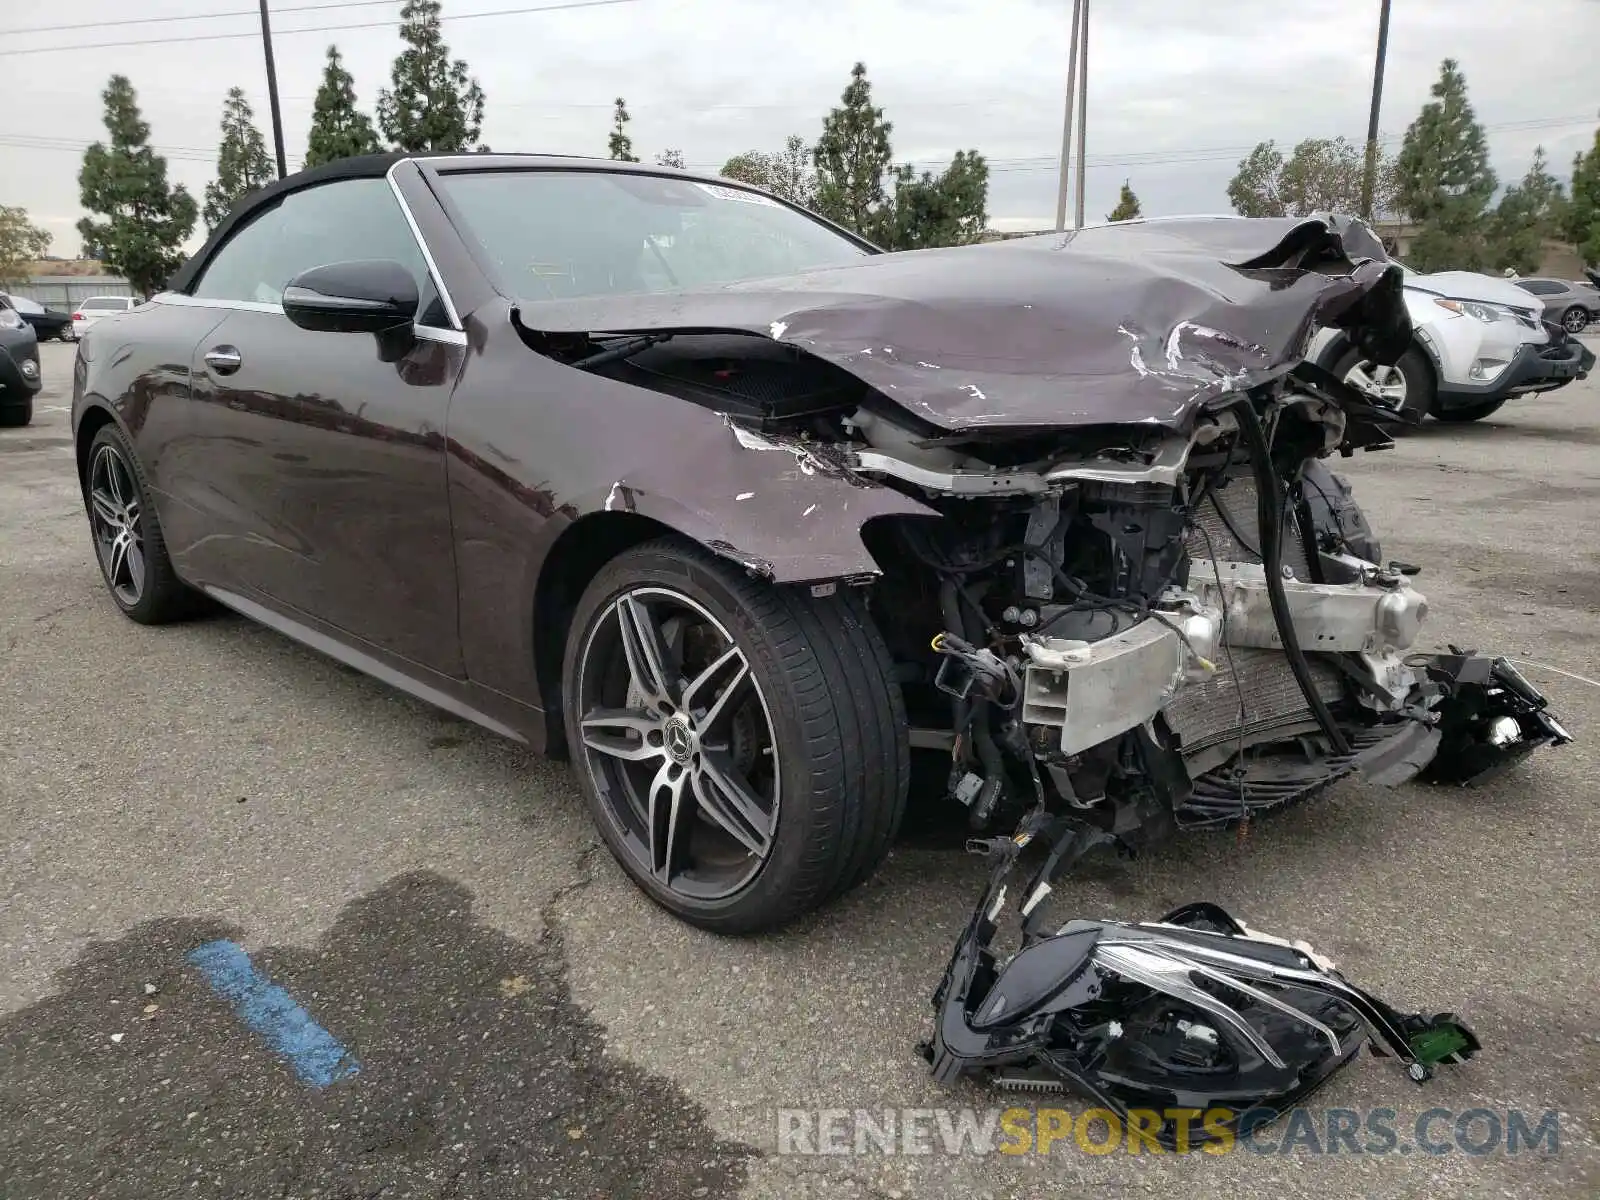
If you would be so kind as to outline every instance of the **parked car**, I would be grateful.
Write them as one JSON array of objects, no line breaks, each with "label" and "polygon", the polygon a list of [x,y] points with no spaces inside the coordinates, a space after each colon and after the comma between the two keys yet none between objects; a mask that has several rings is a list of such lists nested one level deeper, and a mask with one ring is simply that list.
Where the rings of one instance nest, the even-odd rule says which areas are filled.
[{"label": "parked car", "polygon": [[1412,424],[1431,416],[1446,422],[1476,422],[1496,412],[1512,398],[1556,390],[1586,376],[1595,363],[1595,353],[1571,337],[1561,325],[1549,323],[1534,297],[1512,280],[1477,273],[1457,271],[1422,274],[1403,267],[1405,300],[1414,332],[1412,347],[1394,364],[1375,363],[1336,330],[1323,330],[1312,344],[1312,359]]},{"label": "parked car", "polygon": [[667,167],[487,153],[349,158],[282,179],[245,199],[150,304],[90,329],[78,351],[71,419],[93,545],[111,598],[135,622],[173,621],[208,597],[378,678],[539,750],[568,752],[602,837],[641,890],[683,919],[724,932],[770,929],[864,880],[888,850],[906,806],[911,748],[934,752],[973,828],[1005,830],[1044,807],[1142,842],[1184,825],[1222,825],[1302,798],[1349,774],[1394,784],[1425,769],[1461,782],[1568,735],[1504,660],[1419,652],[1425,604],[1406,567],[1385,561],[1351,494],[1322,456],[1390,443],[1368,398],[1302,363],[1308,330],[1328,323],[1378,363],[1395,362],[1412,344],[1399,270],[1362,225],[1330,220],[1137,222],[979,246],[893,254],[757,189]]},{"label": "parked car", "polygon": [[80,338],[100,319],[106,316],[128,312],[139,303],[137,298],[126,296],[90,296],[77,305],[72,315],[73,338]]},{"label": "parked car", "polygon": [[36,332],[22,317],[7,297],[0,295],[0,426],[23,426],[31,423],[33,412],[33,398],[41,386]]},{"label": "parked car", "polygon": [[1570,334],[1579,334],[1593,321],[1600,318],[1600,294],[1594,287],[1578,282],[1546,278],[1518,278],[1514,282],[1517,287],[1535,297],[1542,305],[1545,318],[1560,325]]},{"label": "parked car", "polygon": [[25,297],[2,294],[25,321],[34,328],[38,340],[47,340],[53,338],[66,341],[72,340],[72,317],[70,313],[59,312]]}]

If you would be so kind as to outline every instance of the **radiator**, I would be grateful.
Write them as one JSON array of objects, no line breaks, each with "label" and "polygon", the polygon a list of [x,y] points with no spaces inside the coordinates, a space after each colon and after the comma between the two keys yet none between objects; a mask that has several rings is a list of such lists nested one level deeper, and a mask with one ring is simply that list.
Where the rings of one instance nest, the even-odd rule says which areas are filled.
[{"label": "radiator", "polygon": [[[1244,736],[1247,743],[1272,739],[1276,732],[1311,721],[1311,713],[1285,654],[1275,649],[1237,648],[1217,654],[1217,671],[1206,680],[1183,687],[1164,710],[1169,725],[1181,737],[1184,753],[1190,755],[1240,737],[1240,694],[1244,696]],[[1197,509],[1186,546],[1191,558],[1261,563],[1255,480],[1249,476],[1232,480],[1220,493],[1226,520],[1212,495]],[[1282,559],[1300,579],[1310,579],[1306,555],[1296,524],[1285,520]],[[1318,694],[1330,702],[1342,697],[1341,677],[1331,666],[1312,660],[1310,665]]]}]

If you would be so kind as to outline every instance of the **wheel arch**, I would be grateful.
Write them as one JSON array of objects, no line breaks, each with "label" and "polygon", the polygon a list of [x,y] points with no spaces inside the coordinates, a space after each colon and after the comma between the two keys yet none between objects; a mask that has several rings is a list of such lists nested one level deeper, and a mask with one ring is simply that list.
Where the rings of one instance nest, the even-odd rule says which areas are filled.
[{"label": "wheel arch", "polygon": [[546,727],[546,753],[557,758],[566,754],[561,688],[562,661],[579,599],[601,568],[628,549],[663,536],[683,536],[680,531],[653,517],[626,511],[595,511],[575,519],[562,531],[546,553],[535,584],[532,615],[534,670]]},{"label": "wheel arch", "polygon": [[106,425],[116,425],[120,428],[121,424],[113,410],[108,406],[95,402],[86,406],[80,416],[74,436],[74,453],[77,475],[82,488],[86,478],[89,448],[98,432]]}]

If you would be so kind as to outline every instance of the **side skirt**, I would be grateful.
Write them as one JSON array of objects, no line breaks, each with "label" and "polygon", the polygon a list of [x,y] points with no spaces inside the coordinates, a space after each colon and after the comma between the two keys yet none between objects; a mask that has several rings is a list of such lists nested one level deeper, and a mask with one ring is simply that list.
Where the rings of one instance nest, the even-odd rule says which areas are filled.
[{"label": "side skirt", "polygon": [[543,711],[474,684],[445,676],[372,647],[363,650],[335,632],[323,630],[234,592],[204,584],[201,589],[224,606],[333,659],[420,700],[540,752],[545,751],[545,719]]}]

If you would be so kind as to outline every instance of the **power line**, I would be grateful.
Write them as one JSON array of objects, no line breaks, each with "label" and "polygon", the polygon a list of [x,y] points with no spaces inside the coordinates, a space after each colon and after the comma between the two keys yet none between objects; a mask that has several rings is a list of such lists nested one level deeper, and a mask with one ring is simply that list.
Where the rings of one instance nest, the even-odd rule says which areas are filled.
[{"label": "power line", "polygon": [[[127,18],[95,22],[8,30],[8,35],[17,35],[67,31],[96,30],[108,27],[125,26],[182,21],[229,18],[242,16],[253,17],[257,15],[256,10],[242,10],[136,18]],[[336,3],[320,5],[306,5],[275,8],[276,15],[300,12],[316,12],[358,7],[393,6],[395,0],[340,0]]]},{"label": "power line", "polygon": [[[1086,157],[1086,166],[1093,169],[1181,165],[1234,160],[1254,147],[1244,145],[1137,151]],[[0,132],[0,146],[29,149],[81,152],[93,143],[90,139],[33,134]],[[1523,132],[1550,128],[1594,126],[1593,116],[1538,118],[1485,125],[1486,133]],[[986,160],[992,174],[1055,170],[1059,162],[1054,155],[994,157]],[[214,162],[218,151],[213,147],[151,145],[153,151],[169,159],[184,162]],[[915,168],[941,168],[948,163],[944,159],[913,160],[904,161]],[[697,160],[686,164],[691,170],[716,171],[723,164]],[[1393,134],[1379,137],[1380,144],[1393,144],[1402,141],[1402,135]]]},{"label": "power line", "polygon": [[[248,32],[189,35],[163,38],[139,39],[83,44],[0,50],[0,57],[83,50],[259,38],[259,29]],[[638,3],[642,0],[570,0],[566,2],[474,13],[447,14],[440,18],[445,21],[521,15],[554,11],[584,9]],[[392,18],[387,20],[294,28],[277,31],[277,36],[375,28],[397,28],[396,22]]]}]

